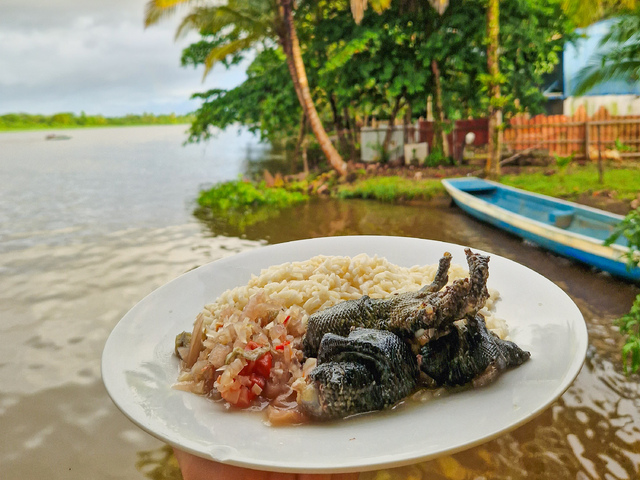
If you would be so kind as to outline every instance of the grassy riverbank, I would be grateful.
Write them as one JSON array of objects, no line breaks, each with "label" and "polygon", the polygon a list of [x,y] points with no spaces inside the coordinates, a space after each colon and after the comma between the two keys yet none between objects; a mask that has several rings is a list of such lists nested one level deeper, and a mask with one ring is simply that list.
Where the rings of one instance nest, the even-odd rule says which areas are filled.
[{"label": "grassy riverbank", "polygon": [[[505,174],[499,179],[501,183],[537,193],[596,206],[619,213],[625,213],[632,208],[632,203],[639,195],[640,165],[631,164],[625,167],[611,166],[605,170],[603,183],[599,183],[598,172],[595,165],[573,166],[568,169],[551,170],[547,168],[515,168],[505,169]],[[332,189],[332,194],[339,198],[363,198],[393,203],[414,200],[429,200],[439,196],[447,196],[440,182],[440,178],[462,176],[470,173],[461,168],[422,170],[417,179],[415,174],[411,177],[398,172],[388,176],[366,175],[356,178],[351,184],[338,184]]]},{"label": "grassy riverbank", "polygon": [[565,172],[558,172],[550,176],[542,171],[503,175],[499,181],[508,185],[546,195],[573,200],[577,200],[585,194],[604,195],[624,201],[630,201],[636,198],[640,189],[640,167],[610,168],[605,171],[603,184],[599,183],[597,168],[592,165],[577,167]]}]

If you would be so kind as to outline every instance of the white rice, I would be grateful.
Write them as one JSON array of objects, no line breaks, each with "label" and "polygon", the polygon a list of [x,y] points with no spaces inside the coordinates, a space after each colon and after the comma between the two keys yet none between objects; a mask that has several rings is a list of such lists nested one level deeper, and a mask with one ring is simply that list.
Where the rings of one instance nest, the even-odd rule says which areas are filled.
[{"label": "white rice", "polygon": [[[287,263],[270,267],[261,271],[260,275],[252,277],[247,285],[224,291],[216,301],[205,306],[204,313],[205,332],[214,326],[222,311],[229,307],[241,310],[245,307],[252,296],[262,291],[271,299],[280,303],[286,308],[300,306],[308,316],[319,310],[327,308],[346,300],[360,298],[363,294],[375,298],[382,298],[394,293],[415,291],[432,281],[438,268],[437,264],[423,266],[403,267],[391,263],[383,257],[360,254],[354,257],[340,256],[317,256],[305,261]],[[499,292],[489,287],[490,296],[481,312],[485,316],[487,328],[493,331],[501,338],[505,338],[508,333],[506,322],[494,315],[495,302],[499,299]],[[449,271],[449,283],[468,276],[468,268],[452,264]]]},{"label": "white rice", "polygon": [[[316,256],[307,261],[287,263],[270,267],[250,279],[249,284],[224,291],[216,301],[205,306],[198,316],[194,329],[201,329],[203,336],[192,338],[190,347],[181,347],[181,358],[187,358],[182,354],[192,348],[195,355],[189,364],[183,360],[175,388],[224,399],[234,405],[240,405],[241,392],[248,396],[248,389],[261,399],[259,409],[268,405],[268,419],[273,424],[296,423],[301,420],[297,397],[305,377],[315,364],[315,358],[304,361],[301,343],[309,316],[315,312],[364,295],[374,298],[383,298],[392,294],[416,291],[433,281],[439,265],[403,267],[390,263],[382,257],[361,254],[351,258],[344,256]],[[252,384],[250,373],[242,372],[253,365],[244,352],[257,346],[268,351],[270,370],[263,385]],[[487,327],[503,339],[508,333],[506,323],[494,315],[494,306],[500,295],[496,290],[489,288],[489,298],[481,312],[485,317]],[[449,282],[468,277],[468,269],[454,263],[449,270]]]}]

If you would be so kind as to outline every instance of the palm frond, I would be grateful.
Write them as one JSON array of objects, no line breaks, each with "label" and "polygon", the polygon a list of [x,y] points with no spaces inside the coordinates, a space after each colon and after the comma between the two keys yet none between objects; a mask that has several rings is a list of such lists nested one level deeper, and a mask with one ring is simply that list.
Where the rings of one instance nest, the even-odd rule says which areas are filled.
[{"label": "palm frond", "polygon": [[222,60],[228,56],[250,48],[256,43],[257,39],[252,36],[247,36],[230,42],[215,48],[210,51],[205,60],[205,69],[203,75],[203,81],[216,63]]},{"label": "palm frond", "polygon": [[612,61],[604,55],[600,55],[595,57],[589,64],[579,71],[575,78],[577,86],[572,94],[577,96],[584,95],[598,85],[611,80],[618,80],[632,82],[637,82],[640,77],[640,58],[620,60]]},{"label": "palm frond", "polygon": [[169,17],[173,15],[178,7],[182,4],[193,2],[195,0],[149,0],[145,7],[144,26],[146,28],[157,23],[161,20]]},{"label": "palm frond", "polygon": [[621,16],[619,20],[612,24],[609,31],[599,42],[600,53],[595,54],[584,68],[580,70],[576,76],[577,86],[573,94],[578,95],[584,95],[599,84],[612,80],[620,80],[630,82],[637,82],[640,76],[640,6],[634,11]]},{"label": "palm frond", "polygon": [[266,36],[270,34],[270,30],[271,22],[266,17],[258,17],[251,14],[255,12],[243,13],[227,6],[218,6],[216,7],[202,7],[194,8],[189,15],[185,16],[179,25],[176,31],[175,37],[179,38],[189,31],[195,30],[201,33],[216,34],[225,29],[232,29],[236,31],[257,32],[261,35]]}]

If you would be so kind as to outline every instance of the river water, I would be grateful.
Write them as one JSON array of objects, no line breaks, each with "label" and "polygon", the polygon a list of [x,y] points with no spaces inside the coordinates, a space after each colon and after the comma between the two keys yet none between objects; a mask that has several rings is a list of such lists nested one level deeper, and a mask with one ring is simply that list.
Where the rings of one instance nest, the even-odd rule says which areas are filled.
[{"label": "river water", "polygon": [[364,201],[317,200],[288,210],[264,223],[240,231],[198,220],[191,214],[199,187],[218,181],[233,179],[245,171],[260,171],[266,163],[278,158],[248,133],[225,132],[208,144],[183,146],[185,126],[73,130],[69,141],[44,141],[45,132],[0,133],[0,408],[0,475],[2,479],[44,478],[49,479],[180,478],[167,446],[138,429],[117,410],[103,388],[100,373],[101,350],[113,326],[136,302],[161,285],[196,266],[264,244],[329,235],[383,234],[420,237],[464,244],[508,257],[540,272],[564,289],[579,306],[587,322],[590,338],[588,358],[576,381],[560,399],[529,424],[484,445],[450,456],[404,468],[362,474],[361,479],[549,479],[637,479],[640,471],[640,389],[638,376],[625,377],[619,359],[622,340],[611,321],[628,311],[639,288],[550,254],[470,218],[445,202],[428,206],[396,206]]}]

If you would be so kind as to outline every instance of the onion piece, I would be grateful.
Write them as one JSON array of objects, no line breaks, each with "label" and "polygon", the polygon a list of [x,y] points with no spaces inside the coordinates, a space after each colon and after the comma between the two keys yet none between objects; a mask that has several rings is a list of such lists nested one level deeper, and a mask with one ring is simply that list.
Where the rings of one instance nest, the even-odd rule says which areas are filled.
[{"label": "onion piece", "polygon": [[190,368],[194,365],[198,358],[199,354],[203,347],[203,341],[202,328],[204,317],[201,312],[197,317],[195,321],[188,353],[185,359],[186,368]]}]

